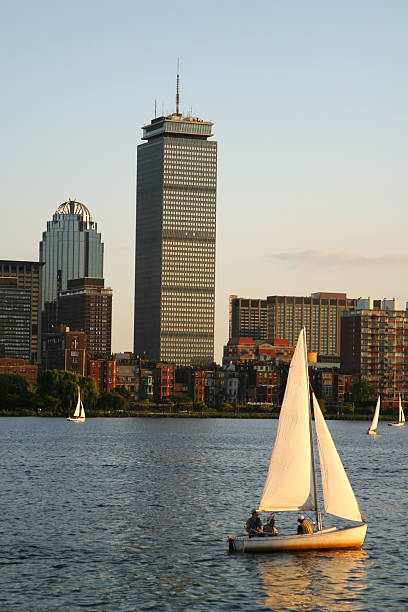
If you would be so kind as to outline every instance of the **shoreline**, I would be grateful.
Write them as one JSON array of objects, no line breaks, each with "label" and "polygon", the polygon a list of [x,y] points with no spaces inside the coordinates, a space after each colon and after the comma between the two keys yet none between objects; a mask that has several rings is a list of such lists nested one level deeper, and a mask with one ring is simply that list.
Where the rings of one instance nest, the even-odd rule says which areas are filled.
[{"label": "shoreline", "polygon": [[[96,411],[90,410],[86,412],[86,419],[99,418],[166,418],[199,419],[213,418],[222,419],[260,419],[277,420],[280,414],[268,414],[257,412],[228,412],[206,411],[194,413],[195,412],[169,412],[137,411],[133,410],[127,411]],[[26,417],[53,418],[67,419],[67,415],[58,415],[44,412],[39,414],[38,412],[26,413],[29,411],[11,411],[9,412],[1,412],[0,417],[17,417],[22,418]],[[334,415],[326,414],[325,419],[331,421],[337,420],[344,421],[363,421],[370,422],[372,419],[372,415]],[[395,421],[395,417],[387,415],[378,422],[390,422]]]}]

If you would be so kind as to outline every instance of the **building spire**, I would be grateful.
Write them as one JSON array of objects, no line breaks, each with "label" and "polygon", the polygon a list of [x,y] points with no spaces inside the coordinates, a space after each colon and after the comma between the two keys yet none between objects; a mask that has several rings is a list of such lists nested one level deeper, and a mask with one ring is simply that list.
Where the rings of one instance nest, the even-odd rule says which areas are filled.
[{"label": "building spire", "polygon": [[177,69],[176,88],[176,116],[180,116],[179,106],[180,98],[180,84],[179,65],[179,58],[177,58]]}]

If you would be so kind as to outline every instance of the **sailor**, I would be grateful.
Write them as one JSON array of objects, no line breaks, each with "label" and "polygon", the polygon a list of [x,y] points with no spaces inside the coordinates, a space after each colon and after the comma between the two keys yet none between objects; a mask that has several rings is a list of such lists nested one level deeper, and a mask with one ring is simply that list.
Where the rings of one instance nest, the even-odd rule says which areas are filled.
[{"label": "sailor", "polygon": [[311,527],[310,523],[306,520],[305,519],[304,515],[300,515],[298,519],[297,535],[298,534],[309,534],[313,533],[312,527]]},{"label": "sailor", "polygon": [[263,528],[264,533],[268,535],[278,535],[278,530],[275,525],[275,520],[273,512],[269,517],[268,521],[267,522]]},{"label": "sailor", "polygon": [[251,514],[251,517],[248,518],[246,522],[246,529],[250,537],[259,536],[257,535],[262,535],[262,522],[258,515],[257,509],[254,509]]}]

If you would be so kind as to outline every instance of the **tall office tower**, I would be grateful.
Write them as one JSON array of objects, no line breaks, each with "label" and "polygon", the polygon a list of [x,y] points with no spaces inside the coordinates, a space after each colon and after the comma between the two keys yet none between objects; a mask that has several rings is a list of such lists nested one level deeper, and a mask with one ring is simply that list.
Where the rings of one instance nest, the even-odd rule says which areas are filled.
[{"label": "tall office tower", "polygon": [[363,309],[344,312],[341,319],[341,367],[343,372],[349,374],[360,374],[361,381],[369,383],[381,396],[382,406],[386,407],[397,406],[399,393],[404,402],[408,400],[408,311],[398,310],[391,310],[389,305],[380,302],[380,307],[363,304]]},{"label": "tall office tower", "polygon": [[69,280],[87,277],[103,277],[103,264],[104,246],[101,240],[101,235],[97,231],[97,224],[93,221],[90,213],[86,206],[73,200],[69,200],[58,207],[51,221],[47,221],[47,228],[40,243],[40,262],[44,263],[41,275],[41,300],[42,322],[42,334],[48,334],[57,324],[57,299],[60,291],[67,289],[67,284]]},{"label": "tall office tower", "polygon": [[176,113],[165,117],[156,118],[143,128],[143,138],[147,142],[138,146],[137,165],[135,296],[134,331],[134,352],[152,359],[186,365],[203,362],[212,362],[214,357],[214,318],[217,160],[217,142],[208,140],[212,135],[213,123],[179,114],[177,101]]},{"label": "tall office tower", "polygon": [[67,325],[72,330],[83,330],[87,336],[87,348],[89,355],[93,358],[105,358],[111,355],[112,298],[112,289],[104,287],[104,278],[87,278],[69,280],[67,289],[60,292],[58,303],[58,324]]},{"label": "tall office tower", "polygon": [[0,352],[7,356],[25,359],[34,364],[39,358],[39,325],[40,313],[39,309],[40,271],[42,264],[38,262],[26,261],[0,260]]},{"label": "tall office tower", "polygon": [[250,337],[256,340],[268,338],[268,318],[267,301],[264,299],[255,299],[241,298],[234,295],[230,295],[229,320],[229,338],[240,337]]},{"label": "tall office tower", "polygon": [[283,296],[267,296],[268,314],[268,338],[286,338],[291,346],[295,346],[300,330],[304,326],[306,330],[308,350],[320,355],[338,357],[340,356],[340,330],[341,314],[344,310],[356,308],[357,300],[353,299],[347,299],[346,293],[314,293],[309,297]]}]

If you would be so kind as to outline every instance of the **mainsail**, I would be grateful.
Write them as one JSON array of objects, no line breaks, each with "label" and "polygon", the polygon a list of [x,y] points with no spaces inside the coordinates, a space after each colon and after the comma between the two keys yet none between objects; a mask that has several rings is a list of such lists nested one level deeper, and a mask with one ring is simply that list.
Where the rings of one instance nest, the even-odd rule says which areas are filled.
[{"label": "mainsail", "polygon": [[[82,416],[81,413],[81,408],[82,404],[80,396],[80,391],[78,386],[78,398],[75,410],[73,416],[76,417]],[[83,408],[82,409],[83,411]]]},{"label": "mainsail", "polygon": [[405,418],[403,409],[402,406],[401,397],[399,394],[399,423],[403,423],[405,422]]},{"label": "mainsail", "polygon": [[376,432],[377,427],[379,418],[380,404],[380,396],[378,396],[376,407],[374,414],[372,423],[369,429],[369,431],[374,432]]},{"label": "mainsail", "polygon": [[280,414],[277,433],[272,453],[267,477],[259,506],[260,511],[308,510],[315,509],[315,503],[312,483],[311,448],[309,425],[309,398],[305,332],[303,328],[300,333],[297,345],[290,365],[286,388]]},{"label": "mainsail", "polygon": [[320,462],[324,503],[324,507],[326,512],[343,518],[359,522],[363,520],[358,504],[351,486],[324,419],[317,401],[313,393],[313,404],[316,432],[318,443]]}]

